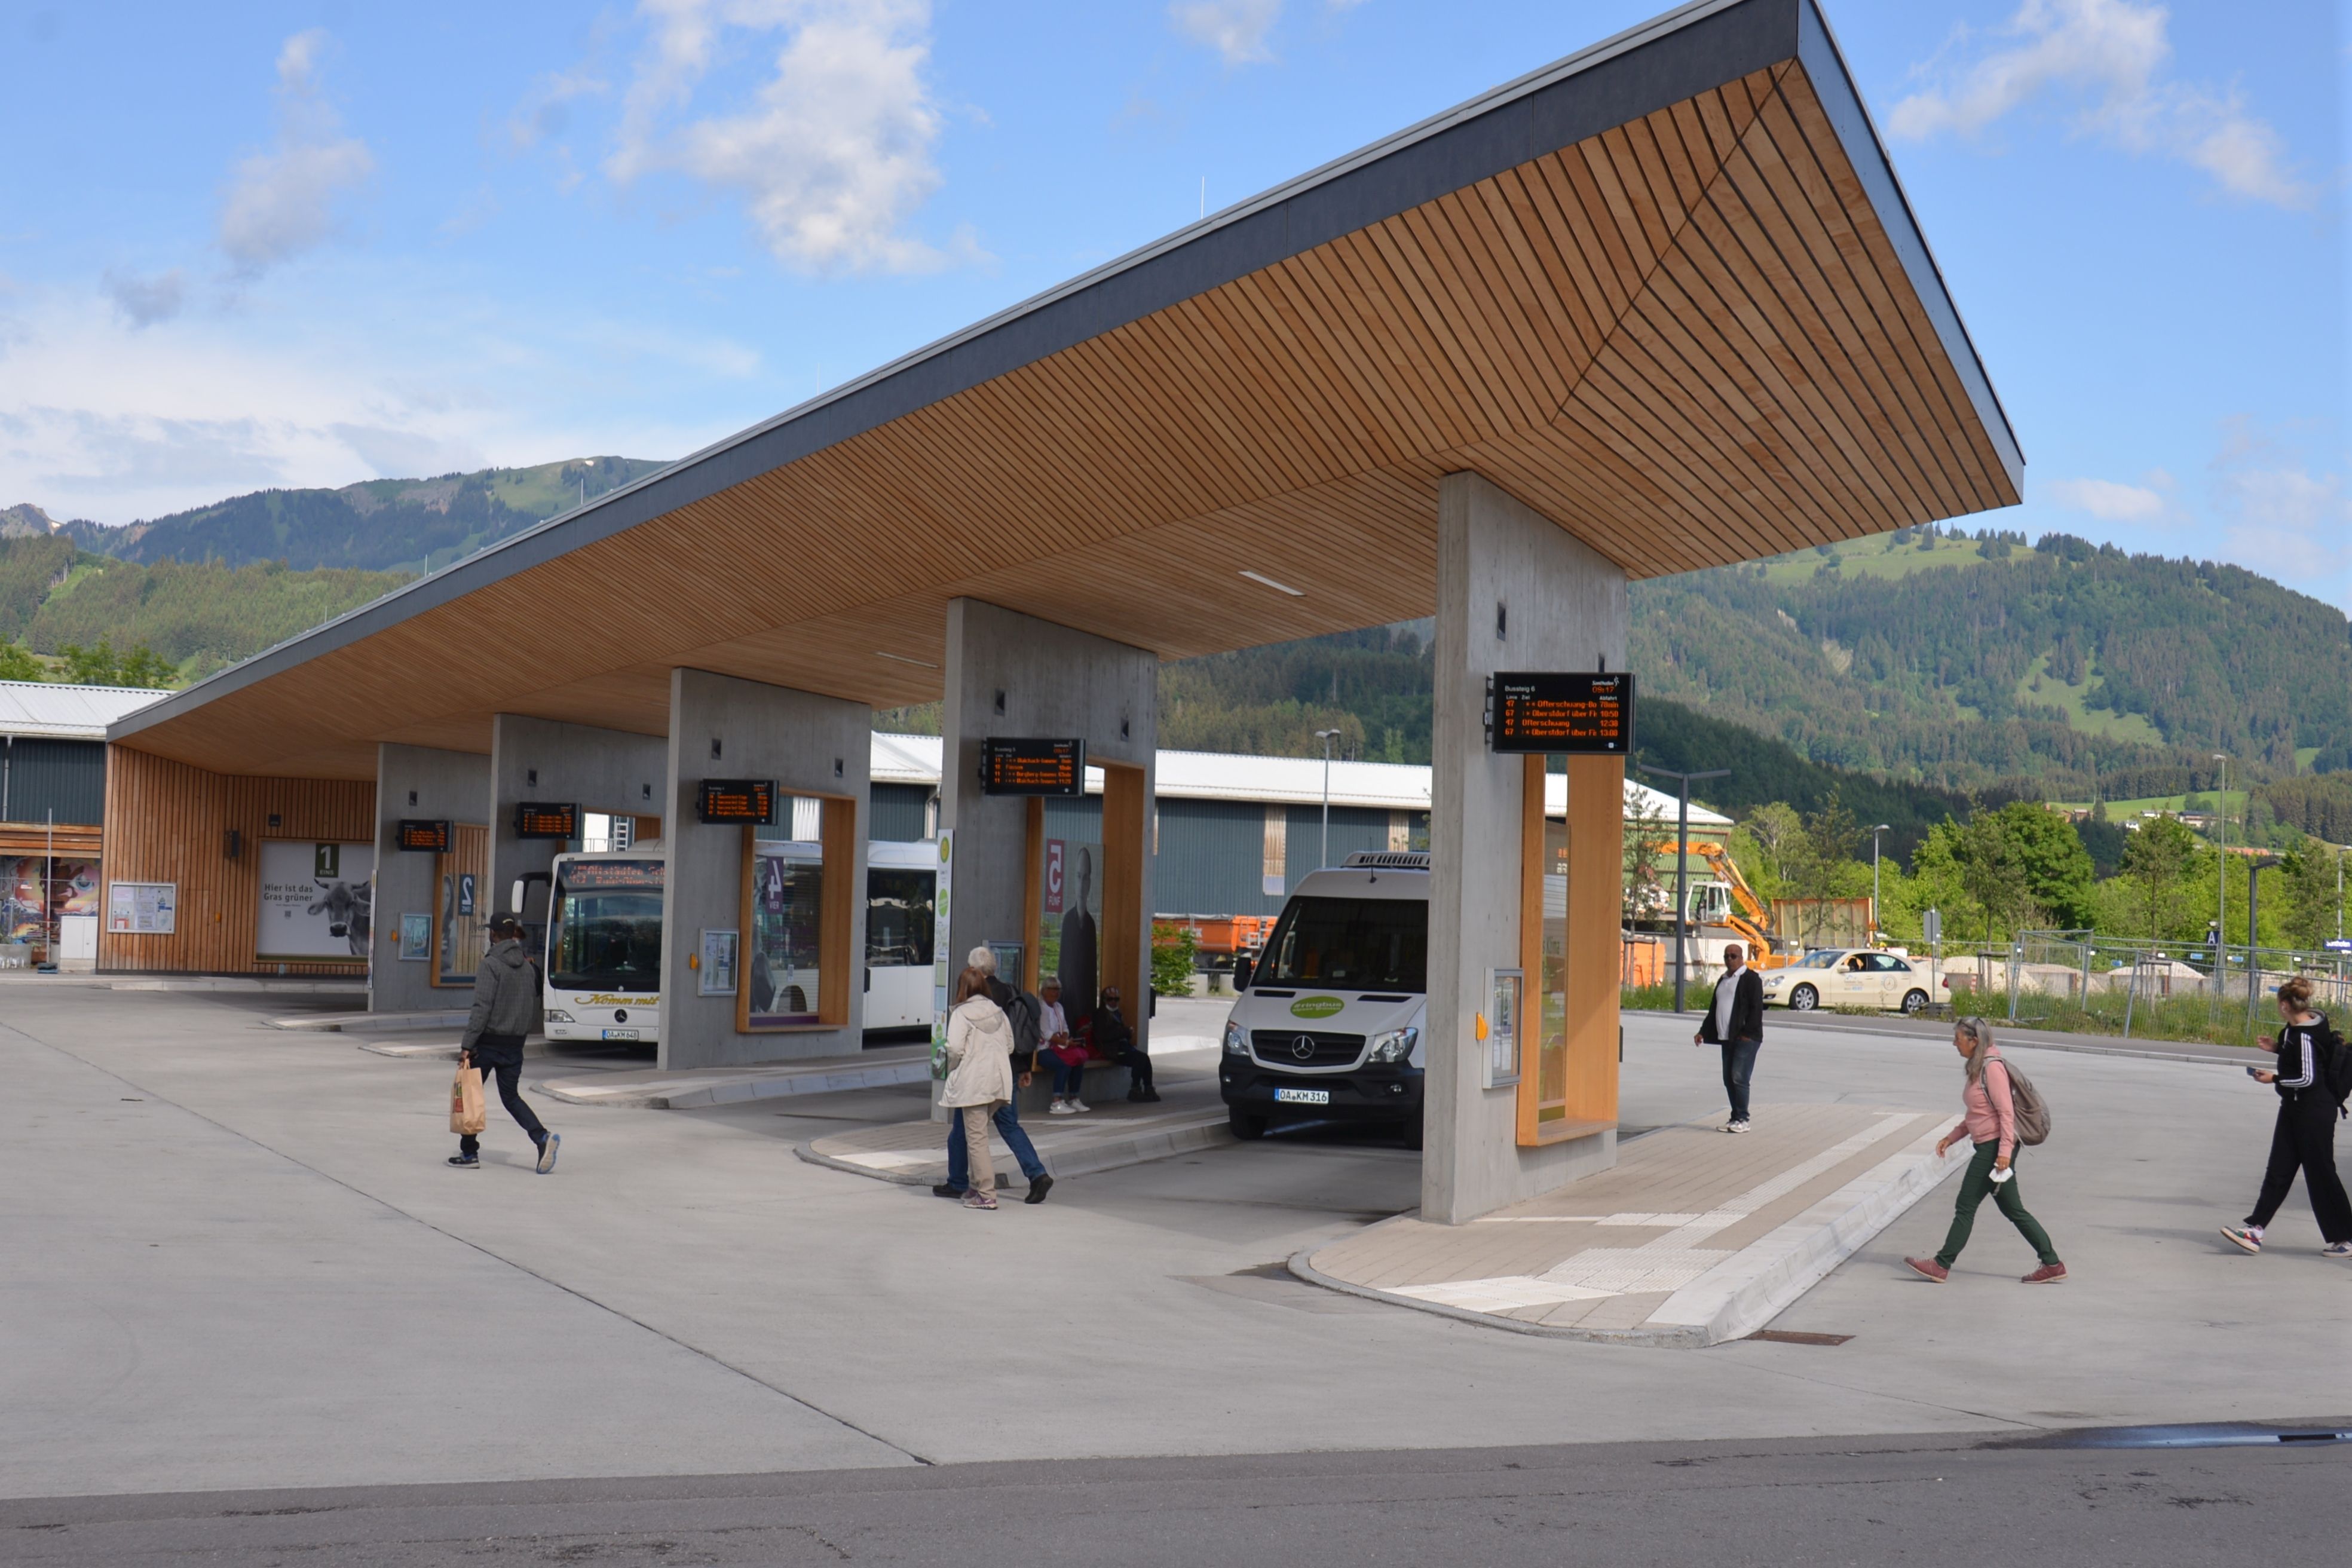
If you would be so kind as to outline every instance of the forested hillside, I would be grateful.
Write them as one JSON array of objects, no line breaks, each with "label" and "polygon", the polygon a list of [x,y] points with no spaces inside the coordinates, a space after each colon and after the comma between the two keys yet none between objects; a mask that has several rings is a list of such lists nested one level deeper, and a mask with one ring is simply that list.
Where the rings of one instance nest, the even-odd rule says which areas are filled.
[{"label": "forested hillside", "polygon": [[[48,525],[83,548],[142,563],[216,562],[232,567],[276,560],[295,568],[351,567],[415,574],[438,568],[533,524],[660,468],[664,463],[601,456],[523,468],[499,468],[420,480],[378,479],[332,489],[270,489],[241,495],[209,506],[113,529],[79,520]],[[37,508],[11,509],[21,525]]]}]

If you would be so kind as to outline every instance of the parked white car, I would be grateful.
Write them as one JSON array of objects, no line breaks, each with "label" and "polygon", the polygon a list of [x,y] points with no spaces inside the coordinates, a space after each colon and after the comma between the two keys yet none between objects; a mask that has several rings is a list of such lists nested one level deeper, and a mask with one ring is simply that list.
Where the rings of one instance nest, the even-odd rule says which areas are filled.
[{"label": "parked white car", "polygon": [[1902,954],[1874,949],[1823,949],[1811,951],[1787,966],[1763,973],[1763,988],[1766,1005],[1780,1005],[1801,1012],[1832,1006],[1866,1007],[1913,1014],[1923,1012],[1932,1001],[1927,971]]}]

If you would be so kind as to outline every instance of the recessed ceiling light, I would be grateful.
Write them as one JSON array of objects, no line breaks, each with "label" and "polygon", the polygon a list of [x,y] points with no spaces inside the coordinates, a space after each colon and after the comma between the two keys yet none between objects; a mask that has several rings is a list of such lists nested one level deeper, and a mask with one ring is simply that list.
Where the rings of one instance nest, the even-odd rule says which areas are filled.
[{"label": "recessed ceiling light", "polygon": [[1305,597],[1305,591],[1289,585],[1255,572],[1244,569],[1240,572],[1240,575],[1293,597]]},{"label": "recessed ceiling light", "polygon": [[875,656],[885,659],[930,669],[937,669],[940,668],[938,664],[921,659],[881,650],[875,650]]}]

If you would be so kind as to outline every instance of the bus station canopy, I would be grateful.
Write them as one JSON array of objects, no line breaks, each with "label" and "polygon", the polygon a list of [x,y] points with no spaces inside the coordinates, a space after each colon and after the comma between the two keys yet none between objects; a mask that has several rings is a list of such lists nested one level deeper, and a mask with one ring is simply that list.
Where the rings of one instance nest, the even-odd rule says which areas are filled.
[{"label": "bus station canopy", "polygon": [[2018,502],[2022,456],[1814,0],[1699,0],[1243,203],[376,601],[117,722],[112,739],[222,773],[372,779],[380,741],[484,752],[497,712],[666,734],[669,669],[686,666],[889,708],[940,696],[947,603],[971,596],[1175,658],[1426,616],[1435,601],[1438,479],[1476,470],[1637,578],[1719,565]]}]

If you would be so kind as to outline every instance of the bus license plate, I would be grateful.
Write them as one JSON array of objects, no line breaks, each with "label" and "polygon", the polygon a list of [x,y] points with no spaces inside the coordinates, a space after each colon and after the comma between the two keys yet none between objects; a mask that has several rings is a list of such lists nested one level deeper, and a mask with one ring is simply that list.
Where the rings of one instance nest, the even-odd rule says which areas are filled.
[{"label": "bus license plate", "polygon": [[640,1040],[640,1031],[634,1029],[623,1029],[608,1028],[602,1031],[602,1038],[608,1040],[635,1042]]},{"label": "bus license plate", "polygon": [[1275,1099],[1279,1103],[1327,1105],[1331,1101],[1328,1089],[1278,1088],[1275,1092]]}]

